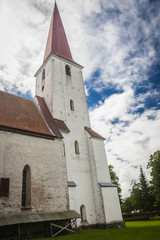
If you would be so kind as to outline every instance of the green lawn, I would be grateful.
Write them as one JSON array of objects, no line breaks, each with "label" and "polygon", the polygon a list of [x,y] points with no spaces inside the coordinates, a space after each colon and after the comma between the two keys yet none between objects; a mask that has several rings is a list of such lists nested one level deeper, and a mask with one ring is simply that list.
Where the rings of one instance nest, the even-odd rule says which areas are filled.
[{"label": "green lawn", "polygon": [[[94,230],[96,229],[90,230],[83,230],[78,232],[78,234],[68,235],[57,237],[53,239],[62,240],[159,240],[160,238],[160,220],[156,221],[149,221],[131,222],[127,222],[126,224],[126,228],[122,229],[110,229]],[[41,240],[50,240],[54,238],[45,238],[43,239],[38,239]]]}]

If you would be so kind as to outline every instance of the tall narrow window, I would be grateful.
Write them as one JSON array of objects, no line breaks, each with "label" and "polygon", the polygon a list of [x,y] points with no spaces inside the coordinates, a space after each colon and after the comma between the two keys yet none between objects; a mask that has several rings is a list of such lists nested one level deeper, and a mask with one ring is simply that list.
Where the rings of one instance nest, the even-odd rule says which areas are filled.
[{"label": "tall narrow window", "polygon": [[73,112],[74,110],[74,104],[73,100],[70,100],[70,108]]},{"label": "tall narrow window", "polygon": [[22,183],[22,207],[25,207],[26,205],[26,170],[23,170]]},{"label": "tall narrow window", "polygon": [[71,75],[71,70],[69,66],[70,65],[66,65],[65,67],[66,75],[70,77]]},{"label": "tall narrow window", "polygon": [[79,149],[79,145],[78,141],[75,141],[75,153],[78,154],[80,153]]},{"label": "tall narrow window", "polygon": [[43,69],[42,76],[42,80],[41,82],[42,86],[42,92],[44,90],[45,82],[45,69]]},{"label": "tall narrow window", "polygon": [[22,179],[22,207],[29,208],[31,207],[31,171],[29,165],[26,165],[23,170]]}]

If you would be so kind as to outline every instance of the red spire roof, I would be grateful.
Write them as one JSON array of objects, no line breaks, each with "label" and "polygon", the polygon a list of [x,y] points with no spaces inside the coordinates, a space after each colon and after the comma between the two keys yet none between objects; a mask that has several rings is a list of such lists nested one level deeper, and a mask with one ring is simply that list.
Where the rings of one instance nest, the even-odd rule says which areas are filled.
[{"label": "red spire roof", "polygon": [[44,56],[44,62],[51,52],[63,57],[71,61],[73,61],[73,60],[69,46],[65,32],[57,6],[56,1],[55,4],[53,13],[50,26],[47,42],[46,48]]}]

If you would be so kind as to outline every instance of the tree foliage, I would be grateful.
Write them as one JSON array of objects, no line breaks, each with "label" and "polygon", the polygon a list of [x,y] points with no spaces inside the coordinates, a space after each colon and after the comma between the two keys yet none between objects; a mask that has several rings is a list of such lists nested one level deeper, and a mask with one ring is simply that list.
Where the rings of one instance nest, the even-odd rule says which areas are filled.
[{"label": "tree foliage", "polygon": [[135,211],[139,210],[140,208],[140,194],[139,183],[136,182],[136,180],[132,180],[132,184],[131,182],[132,187],[130,197],[131,197],[132,205],[132,210]]},{"label": "tree foliage", "polygon": [[[156,210],[160,211],[160,150],[156,151],[154,154],[150,156],[148,163],[147,168],[150,169],[150,173],[151,179],[149,183],[141,166],[140,167],[140,171],[138,180],[132,180],[131,185],[132,187],[130,191],[130,196],[124,199],[122,205],[122,211],[125,213],[129,213],[138,211],[139,212],[146,212]],[[113,170],[113,166],[109,165],[110,170],[112,182],[118,185],[118,181],[119,179],[118,177]]]},{"label": "tree foliage", "polygon": [[112,183],[117,185],[118,191],[120,202],[121,204],[122,202],[122,197],[121,193],[122,191],[121,187],[119,183],[119,178],[115,172],[114,169],[115,168],[111,165],[107,166],[109,167],[109,169],[111,180]]},{"label": "tree foliage", "polygon": [[126,198],[125,198],[121,206],[122,208],[122,212],[125,213],[131,213],[133,209],[131,196],[130,196]]},{"label": "tree foliage", "polygon": [[155,197],[155,201],[154,203],[156,208],[159,209],[160,209],[160,152],[159,150],[155,152],[154,153],[154,154],[150,156],[149,161],[147,167],[149,169],[151,169],[150,176],[151,174],[151,182],[150,180],[152,191],[153,189],[153,193]]},{"label": "tree foliage", "polygon": [[139,210],[144,211],[152,211],[153,209],[153,204],[154,198],[152,194],[151,188],[148,181],[147,180],[143,171],[142,167],[140,167],[140,172],[138,185],[139,197]]},{"label": "tree foliage", "polygon": [[[147,180],[143,171],[142,167],[140,167],[140,172],[138,181],[134,180],[133,179],[131,185],[132,185],[130,197],[124,200],[122,207],[122,210],[126,212],[127,213],[138,211],[146,212],[147,211],[152,211],[154,208],[154,204],[153,206],[154,200],[154,196],[152,192],[152,189]],[[127,203],[127,207],[126,205]]]}]

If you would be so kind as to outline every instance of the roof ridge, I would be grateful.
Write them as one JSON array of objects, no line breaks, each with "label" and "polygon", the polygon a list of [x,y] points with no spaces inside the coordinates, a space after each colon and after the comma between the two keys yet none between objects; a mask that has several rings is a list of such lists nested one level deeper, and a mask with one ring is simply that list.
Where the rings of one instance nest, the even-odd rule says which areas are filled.
[{"label": "roof ridge", "polygon": [[11,93],[4,91],[0,90],[1,93],[4,94],[8,94],[13,96],[19,98],[29,101],[33,102],[34,104],[34,100],[30,99],[17,95],[13,93]]}]

